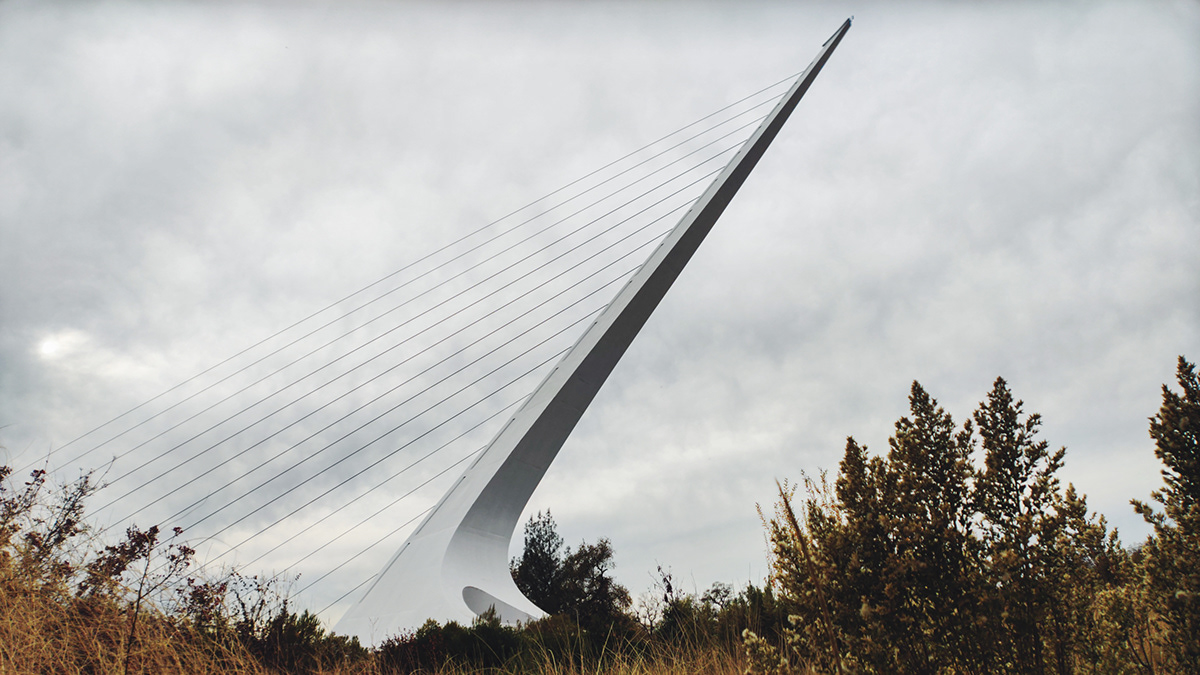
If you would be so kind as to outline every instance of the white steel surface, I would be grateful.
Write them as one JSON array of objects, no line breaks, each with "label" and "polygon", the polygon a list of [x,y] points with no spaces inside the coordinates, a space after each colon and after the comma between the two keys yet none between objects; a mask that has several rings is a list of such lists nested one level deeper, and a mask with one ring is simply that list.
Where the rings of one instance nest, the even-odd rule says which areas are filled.
[{"label": "white steel surface", "polygon": [[764,152],[850,26],[848,19],[822,47],[816,58],[712,184],[476,460],[466,470],[382,570],[357,603],[342,618],[334,629],[341,634],[358,636],[363,643],[373,645],[401,631],[415,629],[429,619],[468,623],[477,615],[493,607],[504,622],[523,622],[544,614],[520,593],[509,573],[508,546],[525,505],[565,441],[609,374]]}]

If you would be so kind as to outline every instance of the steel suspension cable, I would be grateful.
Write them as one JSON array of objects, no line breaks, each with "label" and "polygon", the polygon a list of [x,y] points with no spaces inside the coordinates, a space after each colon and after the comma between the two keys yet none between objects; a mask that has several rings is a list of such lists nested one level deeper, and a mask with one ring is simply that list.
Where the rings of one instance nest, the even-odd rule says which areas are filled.
[{"label": "steel suspension cable", "polygon": [[[372,323],[405,306],[457,278],[511,250],[556,227],[572,217],[602,202],[606,197],[585,207],[494,254],[483,261],[456,274],[436,285],[403,302],[399,305],[361,325],[351,331],[321,345],[283,367],[269,373],[219,400],[129,449],[119,455],[114,459],[119,459],[154,441],[175,429],[209,411],[221,404],[265,381],[302,360],[328,347],[352,333]],[[275,390],[271,395],[258,400],[253,404],[229,416],[188,439],[112,480],[110,484],[115,483],[161,458],[166,454],[174,450],[260,404],[289,389],[293,386],[328,368],[360,350],[439,307],[446,302],[455,298],[452,297],[418,314],[336,358],[283,387]],[[667,185],[677,179],[730,151],[742,144],[738,143],[697,164],[627,201],[617,207],[579,227],[553,242],[544,246],[533,254],[527,256],[466,289],[459,294],[464,293],[477,287],[514,266],[529,259],[538,253],[556,244],[596,223],[623,208]],[[684,156],[685,157],[713,144],[713,141]],[[329,382],[335,381],[358,367],[346,372]],[[637,182],[623,187],[621,191]],[[721,137],[727,137],[738,130]],[[674,196],[677,191],[668,196]],[[692,187],[693,183],[685,187]]]},{"label": "steel suspension cable", "polygon": [[[232,546],[231,549],[237,549],[267,531],[273,528],[300,511],[318,501],[334,491],[392,457],[405,447],[412,444],[412,440],[404,445],[391,452],[386,454],[370,464],[360,469],[355,473],[348,477],[343,479],[335,485],[329,488],[324,492],[286,514],[260,530],[254,534],[249,536],[239,543]],[[388,479],[371,488],[357,497],[351,503],[361,497],[365,497],[375,490],[380,488],[384,484],[414,466],[421,461],[446,448],[450,444],[448,443],[429,453]],[[608,283],[589,294],[589,297],[610,286],[620,280],[627,277],[630,273],[635,272],[638,266],[624,272]],[[543,344],[551,339],[560,335],[564,334],[567,329],[562,329],[542,343]],[[594,310],[581,319],[571,325],[577,325],[581,321],[601,310]],[[326,519],[349,505],[349,503],[326,515]],[[638,250],[644,248],[655,241],[657,237],[642,245]],[[333,466],[332,465],[311,477],[314,478]],[[565,308],[554,315],[556,316],[562,314],[569,308]],[[572,304],[572,306],[579,304],[583,299]],[[490,419],[499,414],[495,413],[487,419]],[[461,438],[466,432],[453,439]],[[478,427],[478,424],[470,430],[473,430]],[[539,326],[547,322],[543,321]]]},{"label": "steel suspension cable", "polygon": [[[527,398],[528,394],[523,394],[468,429],[389,476],[380,481],[366,491],[360,493],[320,518],[277,544],[254,559],[244,563],[245,567],[251,566],[351,506],[400,476],[418,464],[451,446],[513,408]],[[334,540],[343,536],[382,512],[382,510],[376,512],[360,523],[348,529],[342,529],[340,533]],[[332,543],[332,540],[311,552],[303,558],[288,567],[292,567]],[[398,498],[383,509],[389,508],[398,503]],[[247,542],[243,542],[232,548],[238,548]],[[263,534],[265,528],[255,535]],[[294,510],[288,517],[296,514]]]},{"label": "steel suspension cable", "polygon": [[[601,272],[628,257],[638,250],[644,248],[647,244],[642,245],[574,283],[570,286],[533,307],[496,329],[437,362],[416,375],[413,379],[428,372],[437,366],[447,362],[458,355],[516,321],[528,315],[557,298],[596,276]],[[266,460],[250,470],[245,472],[238,478],[213,491],[218,492],[228,487],[234,483],[248,476],[280,456],[296,448],[375,402],[403,387],[408,382],[402,382],[356,408],[333,422],[328,424],[300,441],[293,444],[285,450]],[[294,425],[330,405],[326,404],[273,433],[267,437],[242,450],[213,467],[198,475],[176,488],[176,490],[184,488],[250,451]],[[601,287],[595,290],[526,330],[520,334],[508,340],[481,357],[477,358],[456,372],[461,372],[461,370],[474,364],[494,353],[499,349],[512,343],[552,319],[561,314],[615,282],[615,280],[607,282]],[[335,401],[382,376],[419,355],[441,344],[445,338],[411,356],[338,397]],[[105,508],[139,490],[152,482],[159,480],[168,473],[180,467],[181,463],[138,486],[103,507]],[[124,521],[133,517],[167,497],[169,495],[163,495],[120,520]],[[193,456],[192,460],[242,432],[237,432]],[[526,296],[522,296],[493,310],[481,318],[486,318]],[[168,522],[182,514],[177,513],[168,518]],[[409,399],[387,411],[390,412],[408,401]],[[447,379],[448,376],[431,386],[436,386]],[[355,433],[363,427],[361,426],[350,433]],[[555,277],[556,278],[563,276],[566,270]],[[195,503],[186,509],[191,509]]]},{"label": "steel suspension cable", "polygon": [[[399,526],[373,544],[327,572],[317,579],[307,585],[296,593],[301,594],[354,560],[360,557],[372,549],[381,544],[399,532],[405,527],[433,510],[432,506]],[[355,592],[374,580],[378,574],[369,577],[344,594],[321,610],[318,614],[323,613]]]},{"label": "steel suspension cable", "polygon": [[[207,515],[199,521],[193,522],[191,526],[194,526],[200,522],[202,522],[212,516],[236,502],[239,501],[251,492],[257,491],[263,487],[299,465],[306,462],[313,457],[321,453],[357,432],[366,426],[381,418],[391,412],[406,404],[419,395],[419,393],[393,406],[393,407],[364,424],[342,436],[336,440],[326,445],[315,453],[301,460],[287,469],[277,474],[267,481],[261,483],[250,491],[244,494],[220,509]],[[410,422],[418,416],[429,410],[426,410],[416,416],[411,417],[400,425],[377,437],[365,445],[362,446],[346,457],[354,455],[389,435]],[[269,460],[267,460],[248,472],[245,473],[243,477],[250,474],[276,458],[296,447],[295,445],[278,454]],[[665,214],[659,218],[639,229],[645,229],[655,222],[659,221],[677,211],[681,209],[689,203],[691,203],[690,201],[682,205]],[[697,183],[720,171],[718,170],[696,180]],[[216,491],[222,490],[231,484],[241,479],[239,478],[232,481]],[[647,242],[641,246],[638,247],[639,249],[647,245],[658,238],[659,235],[651,239],[651,242]],[[447,399],[444,399],[434,406],[435,407]],[[614,245],[620,242],[614,242],[610,247]],[[170,518],[177,517],[178,513]],[[639,214],[635,214],[629,218],[631,218]],[[529,353],[527,349],[525,353]],[[643,209],[644,212],[647,209]],[[630,233],[635,235],[636,233]],[[445,382],[445,379],[441,380]]]},{"label": "steel suspension cable", "polygon": [[[226,422],[236,416],[273,397],[277,394],[288,389],[318,372],[323,370],[345,358],[351,354],[380,339],[401,327],[441,305],[440,304],[413,317],[401,324],[380,335],[333,360],[328,362],[316,370],[301,378],[290,383],[282,388],[278,389],[268,397],[257,401],[251,406],[211,426],[185,441],[161,453],[155,457],[130,470],[113,480],[110,484],[116,483],[135,472],[162,458],[167,454]],[[592,236],[568,250],[561,253],[553,259],[535,269],[534,271],[542,269],[603,235],[639,215],[675,196],[709,177],[718,171],[719,169],[697,179],[672,193],[622,220],[615,223],[603,231]],[[517,261],[514,265],[529,259],[552,246],[565,240],[569,237],[583,230],[589,226],[616,212],[616,211],[632,202],[628,202],[615,209],[612,210],[600,217],[579,227],[549,244]],[[139,486],[128,491],[122,495],[110,501],[101,508],[101,510],[128,496],[130,494],[144,487],[151,482],[159,479],[180,466],[178,463],[177,465],[161,473]],[[446,317],[440,321],[436,325],[458,314],[507,288],[521,279],[518,278],[480,298],[465,307],[461,308],[448,317]],[[674,211],[674,210],[653,221],[647,225],[598,251],[588,258],[589,260],[606,251],[612,248],[617,244],[649,226],[665,217]],[[385,351],[373,358],[349,371],[346,371],[330,382],[337,380],[360,367],[369,363],[383,354],[391,351],[404,343],[402,342]],[[471,286],[468,290],[478,287],[502,273],[508,269],[512,269],[513,264],[508,267],[495,273]],[[251,427],[259,423],[285,409],[292,404],[287,404],[254,423]],[[249,428],[245,427],[240,431],[211,446],[206,450],[201,452],[201,454],[226,441]],[[263,380],[262,379],[245,387],[234,394],[232,394],[221,401],[227,400],[233,396],[243,391]],[[211,409],[220,403],[219,402],[192,416],[189,420]],[[726,153],[733,148],[729,148],[708,159],[705,163]],[[540,285],[539,288],[550,282],[562,276],[562,272],[551,279]],[[154,439],[150,439],[137,446],[124,454],[131,452]],[[322,387],[319,387],[301,397],[302,398],[306,397]],[[653,191],[653,189],[639,196],[639,198]],[[156,438],[168,432],[168,430],[159,434]],[[172,429],[184,423],[181,422],[176,425]],[[433,326],[431,326],[421,331],[428,330]],[[301,399],[296,399],[293,403]],[[326,383],[323,387],[330,383]]]},{"label": "steel suspension cable", "polygon": [[[50,451],[47,458],[184,386],[356,296],[453,247],[527,209],[595,175],[723,112],[794,79],[794,75],[761,89],[688,124],[590,172],[519,208],[463,236],[320,309],[190,377]],[[254,365],[260,359],[200,391],[114,436],[71,460],[78,461],[97,449],[152,420],[167,411]],[[617,174],[621,175],[675,148],[712,130],[745,113],[767,104],[769,100],[705,130]],[[301,340],[395,291],[393,290],[325,324],[297,340]],[[267,358],[292,345],[294,341],[262,358]],[[570,199],[587,193],[598,186],[594,186]],[[38,462],[34,462],[22,470],[27,470]]]},{"label": "steel suspension cable", "polygon": [[[529,375],[535,372],[566,353],[569,349],[563,349],[486,395],[407,442],[396,451],[410,445],[452,421],[466,412]],[[341,458],[335,463],[284,492],[273,497],[268,501],[234,521],[227,524],[201,541],[201,544],[208,542],[317,477],[322,473],[358,454],[363,447]],[[595,315],[594,311],[550,337],[458,390],[422,412],[421,415],[433,409],[450,398],[469,389],[549,341],[563,332]],[[191,524],[194,527],[245,497],[246,493],[234,501]],[[224,553],[211,560],[221,558]]]}]

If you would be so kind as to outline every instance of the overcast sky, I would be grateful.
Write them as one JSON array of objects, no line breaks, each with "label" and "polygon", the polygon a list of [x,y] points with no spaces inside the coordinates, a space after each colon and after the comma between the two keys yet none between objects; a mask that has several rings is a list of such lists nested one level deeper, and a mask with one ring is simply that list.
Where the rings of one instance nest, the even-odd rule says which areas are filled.
[{"label": "overcast sky", "polygon": [[[1200,359],[1200,9],[1196,2],[928,3],[39,3],[0,2],[0,430],[6,460],[20,466],[270,334],[454,239],[658,137],[802,69],[850,12],[853,27],[771,149],[618,367],[535,494],[528,513],[551,508],[569,545],[608,536],[616,549],[617,578],[638,595],[660,563],[690,590],[765,577],[765,544],[754,505],[772,503],[775,479],[835,470],[848,435],[881,451],[916,378],[961,422],[1000,375],[1044,422],[1043,438],[1068,450],[1063,473],[1132,544],[1147,532],[1127,503],[1161,484],[1147,425],[1179,354]],[[316,609],[383,565],[400,541],[363,558],[310,600]],[[363,531],[337,545],[344,558],[372,539]],[[338,557],[331,553],[300,573],[311,580]]]}]

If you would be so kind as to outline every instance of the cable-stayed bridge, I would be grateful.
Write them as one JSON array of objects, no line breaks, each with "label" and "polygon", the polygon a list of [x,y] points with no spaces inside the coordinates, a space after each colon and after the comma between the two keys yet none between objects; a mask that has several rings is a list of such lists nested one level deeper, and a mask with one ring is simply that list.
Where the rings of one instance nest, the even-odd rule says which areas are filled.
[{"label": "cable-stayed bridge", "polygon": [[108,467],[92,515],[117,528],[129,523],[183,528],[205,565],[235,565],[246,571],[301,575],[292,592],[299,602],[322,614],[337,615],[363,590],[468,463],[480,453],[707,189],[780,103],[796,78],[792,75],[662,137],[465,236],[414,260],[374,283],[340,299],[51,452],[48,464],[57,469]]}]

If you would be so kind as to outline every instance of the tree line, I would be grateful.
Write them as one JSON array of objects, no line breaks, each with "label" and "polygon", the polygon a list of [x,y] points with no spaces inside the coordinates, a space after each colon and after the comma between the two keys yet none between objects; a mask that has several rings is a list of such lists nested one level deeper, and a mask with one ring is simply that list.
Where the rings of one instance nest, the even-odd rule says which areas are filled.
[{"label": "tree line", "polygon": [[970,417],[959,426],[917,382],[911,386],[909,415],[899,420],[884,455],[872,455],[850,437],[833,483],[824,475],[780,488],[780,502],[767,524],[772,550],[772,584],[783,595],[791,620],[781,645],[747,634],[755,673],[804,672],[793,664],[833,673],[1198,673],[1200,666],[1200,393],[1195,366],[1180,356],[1177,367],[1179,393],[1164,385],[1160,410],[1149,422],[1156,455],[1163,463],[1164,487],[1151,494],[1152,504],[1133,500],[1133,507],[1154,527],[1146,542],[1126,549],[1102,517],[1089,514],[1085,498],[1057,478],[1066,450],[1053,450],[1039,436],[1040,416],[1026,412],[1001,378]]},{"label": "tree line", "polygon": [[836,476],[804,476],[800,484],[781,483],[775,511],[762,514],[771,549],[769,579],[740,589],[719,583],[701,593],[682,593],[669,571],[659,567],[656,588],[636,604],[612,575],[616,555],[608,539],[566,547],[549,512],[536,514],[525,526],[522,550],[510,567],[518,587],[549,616],[521,626],[505,626],[490,612],[468,625],[432,621],[370,649],[327,631],[313,614],[293,610],[281,581],[243,575],[235,570],[204,578],[192,565],[194,553],[177,530],[129,528],[115,544],[103,545],[84,519],[86,499],[97,489],[89,476],[56,488],[40,470],[21,483],[0,466],[0,671],[7,672],[563,673],[737,673],[783,675],[813,673],[1200,673],[1200,385],[1194,365],[1179,357],[1175,389],[1163,385],[1161,407],[1148,426],[1164,478],[1162,487],[1132,506],[1153,528],[1145,542],[1125,547],[1103,518],[1089,511],[1085,497],[1058,478],[1066,454],[1040,438],[1041,423],[999,378],[971,416],[958,424],[918,382],[910,387],[909,414],[897,421],[884,453],[875,454],[849,437]]}]

